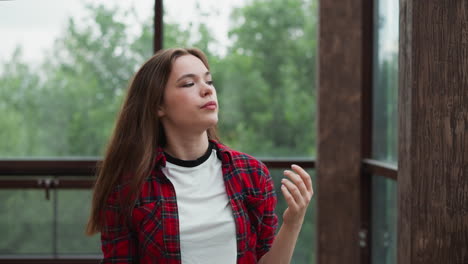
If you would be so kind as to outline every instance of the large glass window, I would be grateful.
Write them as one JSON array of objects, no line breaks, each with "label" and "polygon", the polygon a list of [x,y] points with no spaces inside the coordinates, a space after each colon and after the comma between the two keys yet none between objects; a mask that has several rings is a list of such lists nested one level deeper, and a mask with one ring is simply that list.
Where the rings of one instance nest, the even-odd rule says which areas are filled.
[{"label": "large glass window", "polygon": [[[152,54],[154,1],[123,1],[44,0],[39,2],[27,0],[23,1],[0,1],[0,28],[5,39],[0,53],[0,159],[100,156],[108,139],[129,80],[137,68]],[[206,52],[209,58],[221,106],[219,127],[222,141],[233,148],[260,157],[313,157],[315,153],[315,113],[317,0],[293,0],[247,1],[228,1],[221,9],[217,1],[184,1],[184,8],[174,1],[165,1],[164,47],[195,46]],[[91,190],[51,190],[49,200],[43,190],[0,189],[0,196],[5,203],[0,204],[0,233],[5,235],[0,245],[0,258],[11,255],[100,257],[99,235],[89,238],[84,235],[84,228],[89,212]],[[315,263],[315,197],[306,216],[293,259],[293,263]],[[281,221],[286,205],[279,188],[283,170],[271,170],[277,187],[278,201],[277,213]]]},{"label": "large glass window", "polygon": [[399,1],[395,0],[379,0],[375,2],[374,18],[374,73],[373,78],[374,82],[373,87],[373,156],[372,158],[393,163],[397,163],[397,146],[398,142],[397,137],[397,119],[398,69],[399,11]]},{"label": "large glass window", "polygon": [[[120,1],[46,0],[40,1],[26,0],[22,1],[0,1],[0,30],[2,34],[2,47],[0,54],[0,158],[35,158],[101,156],[115,120],[116,115],[129,80],[135,70],[153,53],[153,19],[154,1]],[[0,189],[0,231],[2,238],[0,245],[0,258],[12,255],[28,255],[49,257],[74,256],[100,256],[99,236],[85,237],[84,230],[89,212],[91,190],[51,190],[49,200],[43,190]]]},{"label": "large glass window", "polygon": [[[396,164],[398,159],[397,110],[398,81],[399,9],[399,1],[393,0],[379,0],[374,2],[374,23],[373,102],[373,127],[372,158],[382,161]],[[397,262],[396,256],[397,216],[397,182],[380,176],[372,176],[372,253],[372,263],[383,263],[388,264]]]},{"label": "large glass window", "polygon": [[260,157],[311,157],[315,155],[316,57],[317,0],[226,1],[221,7],[216,0],[210,1],[184,1],[184,8],[180,8],[180,3],[165,0],[165,24],[164,47],[185,46],[193,46],[198,47],[208,54],[212,73],[220,104],[220,118],[219,125],[221,140],[232,148]]},{"label": "large glass window", "polygon": [[28,0],[24,1],[0,1],[0,30],[2,34],[2,47],[0,54],[0,158],[27,157],[100,156],[106,143],[114,123],[116,113],[121,103],[122,96],[130,78],[137,67],[152,54],[153,20],[154,1],[121,1],[45,0],[41,1]]}]

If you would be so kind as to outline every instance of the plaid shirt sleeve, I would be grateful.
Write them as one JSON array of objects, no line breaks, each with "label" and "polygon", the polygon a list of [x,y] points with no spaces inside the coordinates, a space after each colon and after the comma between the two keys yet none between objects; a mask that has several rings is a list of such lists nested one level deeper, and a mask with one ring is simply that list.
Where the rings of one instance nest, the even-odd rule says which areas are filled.
[{"label": "plaid shirt sleeve", "polygon": [[257,242],[256,249],[257,260],[260,260],[261,257],[269,251],[273,243],[278,225],[278,218],[275,212],[275,208],[277,203],[277,199],[274,186],[273,181],[268,170],[265,165],[261,162],[261,175],[264,180],[264,183],[262,187],[263,191],[263,205],[258,208],[264,211],[261,212],[262,217],[261,221],[258,227],[258,238]]},{"label": "plaid shirt sleeve", "polygon": [[109,197],[104,209],[103,214],[105,223],[101,231],[101,246],[104,258],[100,263],[126,264],[133,263],[138,263],[137,254],[137,240],[131,231],[128,224],[124,225],[123,222],[124,218],[120,212],[120,206],[117,199],[119,192],[115,190]]}]

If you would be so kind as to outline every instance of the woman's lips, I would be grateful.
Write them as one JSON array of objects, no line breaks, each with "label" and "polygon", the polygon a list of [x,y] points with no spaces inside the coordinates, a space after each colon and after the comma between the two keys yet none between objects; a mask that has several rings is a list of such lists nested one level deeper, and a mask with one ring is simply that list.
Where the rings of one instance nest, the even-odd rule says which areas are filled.
[{"label": "woman's lips", "polygon": [[211,101],[207,103],[201,107],[202,109],[215,110],[217,107],[217,105],[215,101]]}]

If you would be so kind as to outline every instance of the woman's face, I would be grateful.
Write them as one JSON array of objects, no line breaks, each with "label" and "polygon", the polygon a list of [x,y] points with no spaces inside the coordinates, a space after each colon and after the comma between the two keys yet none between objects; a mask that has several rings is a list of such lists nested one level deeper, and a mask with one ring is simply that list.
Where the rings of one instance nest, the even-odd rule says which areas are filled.
[{"label": "woman's face", "polygon": [[182,132],[188,131],[201,132],[205,131],[216,124],[218,120],[218,104],[216,95],[216,91],[213,85],[211,75],[206,67],[201,60],[192,55],[185,55],[178,58],[174,61],[168,81],[165,88],[165,92],[162,105],[158,111],[158,114],[165,128],[177,129]]}]

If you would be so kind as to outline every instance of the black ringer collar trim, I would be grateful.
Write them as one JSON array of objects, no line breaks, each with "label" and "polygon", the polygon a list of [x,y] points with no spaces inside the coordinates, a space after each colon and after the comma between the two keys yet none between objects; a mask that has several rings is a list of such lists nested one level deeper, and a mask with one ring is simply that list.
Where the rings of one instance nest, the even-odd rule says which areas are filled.
[{"label": "black ringer collar trim", "polygon": [[165,152],[164,152],[167,162],[183,167],[195,167],[202,164],[203,163],[211,156],[212,151],[215,147],[213,143],[210,140],[208,148],[205,154],[197,159],[193,160],[183,160],[173,157],[167,153]]}]

